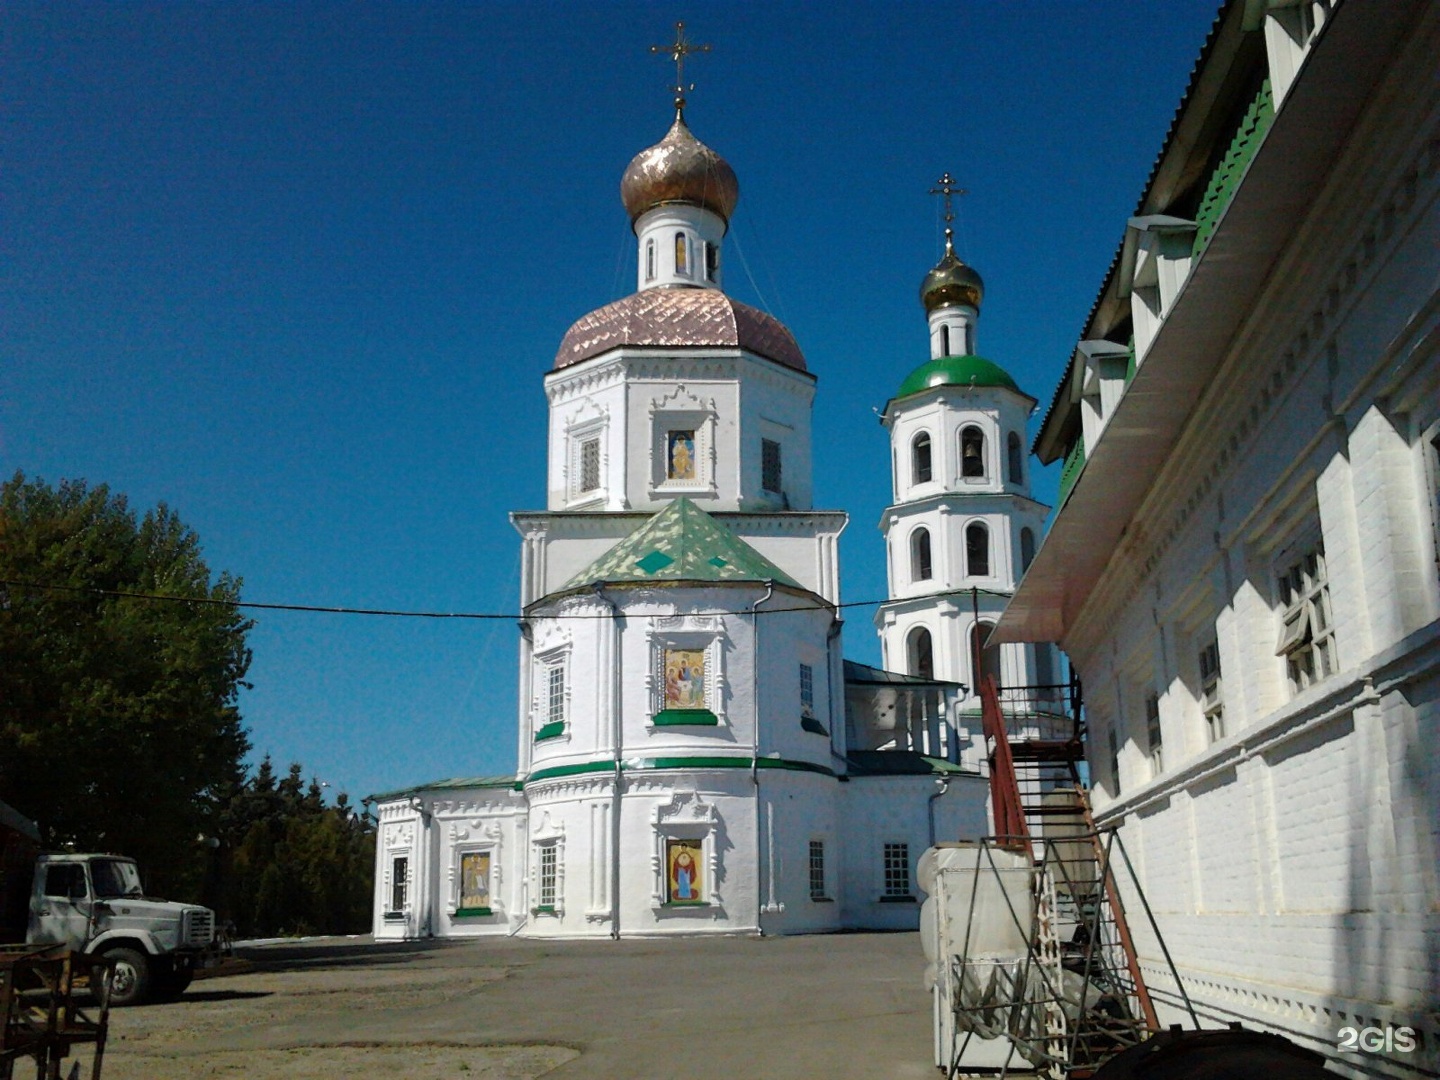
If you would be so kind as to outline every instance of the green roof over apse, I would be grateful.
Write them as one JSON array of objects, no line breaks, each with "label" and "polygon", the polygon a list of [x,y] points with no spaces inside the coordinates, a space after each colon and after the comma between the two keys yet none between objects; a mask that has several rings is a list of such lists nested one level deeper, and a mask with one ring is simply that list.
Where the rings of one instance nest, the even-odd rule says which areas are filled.
[{"label": "green roof over apse", "polygon": [[902,398],[941,386],[1001,387],[1020,393],[1020,389],[1008,373],[994,362],[976,355],[967,354],[962,356],[947,356],[933,359],[912,371],[902,383],[895,397]]},{"label": "green roof over apse", "polygon": [[610,583],[657,581],[770,581],[801,588],[791,577],[688,499],[679,497],[569,581],[562,591],[597,582]]}]

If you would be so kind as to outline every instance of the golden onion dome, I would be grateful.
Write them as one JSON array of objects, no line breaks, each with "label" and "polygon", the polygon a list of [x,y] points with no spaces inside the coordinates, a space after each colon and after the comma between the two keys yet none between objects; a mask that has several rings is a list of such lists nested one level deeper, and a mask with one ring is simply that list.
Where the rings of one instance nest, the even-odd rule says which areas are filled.
[{"label": "golden onion dome", "polygon": [[694,137],[678,112],[675,122],[661,141],[636,155],[626,169],[621,182],[621,197],[633,223],[648,210],[665,203],[683,203],[699,206],[718,214],[727,224],[739,198],[738,180],[730,165],[719,155]]},{"label": "golden onion dome", "polygon": [[974,269],[961,261],[955,254],[947,238],[946,252],[940,261],[925,277],[921,286],[920,297],[927,313],[948,306],[967,305],[978,310],[983,299],[984,287],[983,279]]}]

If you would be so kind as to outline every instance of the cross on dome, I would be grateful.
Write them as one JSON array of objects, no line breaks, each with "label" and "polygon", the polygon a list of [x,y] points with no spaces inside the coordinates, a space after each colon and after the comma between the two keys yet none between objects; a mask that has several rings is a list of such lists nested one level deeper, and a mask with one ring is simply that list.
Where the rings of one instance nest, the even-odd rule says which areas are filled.
[{"label": "cross on dome", "polygon": [[968,190],[955,186],[956,182],[947,169],[937,181],[938,186],[929,190],[929,194],[943,196],[946,243],[947,253],[953,252],[953,226],[954,214],[952,198],[956,196],[963,196],[968,194]]},{"label": "cross on dome", "polygon": [[686,87],[683,74],[685,58],[694,53],[703,53],[711,51],[711,45],[690,43],[684,36],[684,22],[677,22],[675,40],[672,44],[650,46],[651,55],[668,54],[676,66],[676,80],[673,90],[677,118],[683,119],[683,110],[686,103],[684,95],[687,89],[692,91],[695,87],[693,83]]}]

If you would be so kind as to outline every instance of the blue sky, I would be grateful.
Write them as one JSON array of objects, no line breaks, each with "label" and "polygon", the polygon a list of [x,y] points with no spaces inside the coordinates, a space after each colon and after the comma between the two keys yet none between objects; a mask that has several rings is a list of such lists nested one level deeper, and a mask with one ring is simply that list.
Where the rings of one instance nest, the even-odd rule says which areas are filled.
[{"label": "blue sky", "polygon": [[[885,576],[877,522],[888,497],[888,444],[873,412],[929,353],[917,285],[942,251],[940,207],[926,192],[948,168],[970,192],[959,205],[958,250],[987,280],[977,345],[1045,404],[1087,314],[1215,14],[1215,0],[1086,3],[662,4],[5,4],[0,17],[0,473],[104,482],[142,508],[166,501],[200,534],[210,567],[239,575],[254,602],[505,613],[517,608],[519,545],[506,513],[543,507],[545,406],[541,380],[568,325],[588,311],[633,290],[635,249],[617,187],[626,162],[667,130],[673,67],[646,49],[671,39],[676,18],[714,51],[689,63],[691,129],[733,164],[743,193],[727,242],[727,291],[788,323],[817,376],[815,502],[852,515],[841,546],[844,600],[881,599]],[[255,746],[355,796],[446,776],[510,772],[514,768],[517,631],[511,622],[426,621],[259,612],[243,712]],[[846,655],[879,662],[869,609],[848,612]],[[1057,470],[1040,471],[1036,495],[1052,502]]]}]

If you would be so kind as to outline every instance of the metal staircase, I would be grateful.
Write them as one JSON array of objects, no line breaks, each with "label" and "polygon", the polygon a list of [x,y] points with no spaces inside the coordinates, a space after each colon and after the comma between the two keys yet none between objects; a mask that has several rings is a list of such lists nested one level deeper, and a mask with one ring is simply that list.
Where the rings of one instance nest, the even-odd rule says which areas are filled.
[{"label": "metal staircase", "polygon": [[[1030,912],[1024,916],[1011,911],[1029,943],[1029,951],[1006,981],[1012,997],[1006,1006],[1007,1023],[997,1027],[994,1004],[963,1017],[964,1006],[956,1005],[956,1027],[988,1037],[1004,1034],[1030,1066],[1052,1077],[1088,1077],[1108,1059],[1161,1029],[1140,968],[1117,877],[1127,884],[1126,894],[1139,901],[1163,952],[1164,946],[1116,830],[1096,828],[1078,766],[1085,756],[1078,685],[999,689],[990,675],[979,686],[989,764],[994,835],[981,843],[980,863],[988,846],[1030,859],[1034,869]],[[955,958],[962,977],[968,957]],[[961,1054],[956,1053],[950,1069],[953,1075]]]}]

